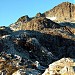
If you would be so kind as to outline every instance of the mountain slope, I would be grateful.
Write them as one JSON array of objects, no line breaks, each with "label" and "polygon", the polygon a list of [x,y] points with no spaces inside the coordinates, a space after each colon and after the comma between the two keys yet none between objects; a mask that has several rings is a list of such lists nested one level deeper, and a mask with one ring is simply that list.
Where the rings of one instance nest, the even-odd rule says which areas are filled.
[{"label": "mountain slope", "polygon": [[44,15],[49,18],[51,19],[54,18],[54,20],[58,22],[67,21],[75,21],[75,14],[74,16],[75,12],[75,4],[73,4],[68,2],[64,2],[56,6],[52,9],[48,11],[45,12]]},{"label": "mountain slope", "polygon": [[17,22],[11,25],[10,26],[11,29],[15,31],[22,30],[32,30],[39,31],[44,29],[45,28],[60,28],[60,25],[44,17],[37,17],[39,18],[34,18],[29,21],[25,22],[21,19],[21,21],[18,20]]}]

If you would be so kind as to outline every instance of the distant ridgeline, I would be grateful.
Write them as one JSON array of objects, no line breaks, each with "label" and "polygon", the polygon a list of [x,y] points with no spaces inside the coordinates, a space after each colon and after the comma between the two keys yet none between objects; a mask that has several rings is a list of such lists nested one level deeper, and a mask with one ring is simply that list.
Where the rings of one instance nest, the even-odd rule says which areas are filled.
[{"label": "distant ridgeline", "polygon": [[[41,26],[41,28],[45,27],[42,25],[45,25],[46,27],[46,24],[42,24],[45,23],[44,19],[48,21],[47,19],[52,20],[50,24],[48,23],[47,23],[47,27],[49,24],[49,26],[52,25],[52,21],[59,23],[70,22],[69,26],[72,25],[72,26],[75,25],[74,21],[75,23],[75,14],[74,16],[75,12],[75,4],[73,4],[68,2],[64,2],[56,6],[52,9],[43,13],[37,13],[36,16],[35,16],[31,18],[28,17],[28,15],[24,16],[23,16],[17,20],[18,21],[10,25],[10,28],[13,30],[23,30],[21,29],[25,30],[28,29],[32,30],[36,30],[38,27],[38,30]],[[38,26],[39,24],[39,28]]]}]

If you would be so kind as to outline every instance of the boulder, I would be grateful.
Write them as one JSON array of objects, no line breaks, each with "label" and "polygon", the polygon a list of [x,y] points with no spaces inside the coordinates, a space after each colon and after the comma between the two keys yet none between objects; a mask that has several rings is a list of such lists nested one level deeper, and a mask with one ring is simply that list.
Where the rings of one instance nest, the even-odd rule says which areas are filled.
[{"label": "boulder", "polygon": [[48,67],[42,75],[75,75],[75,59],[67,58],[63,58],[59,60],[54,62],[53,63],[49,65],[49,69]]}]

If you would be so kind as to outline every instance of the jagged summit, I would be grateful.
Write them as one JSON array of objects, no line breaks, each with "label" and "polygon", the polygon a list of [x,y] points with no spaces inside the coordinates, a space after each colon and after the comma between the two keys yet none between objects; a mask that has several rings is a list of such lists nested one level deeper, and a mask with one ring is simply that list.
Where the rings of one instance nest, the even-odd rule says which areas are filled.
[{"label": "jagged summit", "polygon": [[56,6],[52,9],[48,11],[47,11],[44,13],[47,18],[54,20],[57,22],[69,21],[67,22],[75,21],[75,14],[74,16],[75,12],[75,5],[69,2],[64,2]]},{"label": "jagged summit", "polygon": [[67,1],[65,2],[59,3],[61,4],[65,3],[64,4],[68,3],[69,4],[74,4],[68,1]]},{"label": "jagged summit", "polygon": [[17,22],[22,21],[20,22],[25,22],[30,21],[30,19],[28,15],[27,15],[20,17],[17,21]]}]

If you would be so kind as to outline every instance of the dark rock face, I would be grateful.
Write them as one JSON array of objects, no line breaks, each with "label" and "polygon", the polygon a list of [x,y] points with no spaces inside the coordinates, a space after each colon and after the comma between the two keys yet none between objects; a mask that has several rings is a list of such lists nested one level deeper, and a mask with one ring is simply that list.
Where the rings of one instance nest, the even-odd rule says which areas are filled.
[{"label": "dark rock face", "polygon": [[0,29],[0,37],[4,35],[9,35],[12,31],[9,27],[1,26]]},{"label": "dark rock face", "polygon": [[3,46],[1,42],[0,44],[0,52],[4,51],[3,50]]},{"label": "dark rock face", "polygon": [[[16,51],[24,53],[27,53],[27,55],[30,59],[35,60],[37,60],[43,65],[47,64],[46,65],[46,66],[53,61],[63,57],[68,57],[75,58],[74,51],[75,53],[75,38],[74,40],[73,35],[70,34],[72,33],[67,30],[63,28],[65,27],[60,27],[62,28],[54,29],[56,28],[50,29],[48,29],[44,31],[44,30],[40,32],[36,31],[29,31],[31,30],[27,31],[19,31],[15,32],[11,35],[11,39],[12,40],[8,39],[2,39],[5,46],[5,51],[8,52],[9,52],[10,54],[10,50],[14,50],[11,52],[12,54],[15,53],[16,53]],[[6,44],[5,41],[5,40],[6,40]],[[46,60],[45,62],[43,61]],[[7,47],[7,51],[6,50]]]},{"label": "dark rock face", "polygon": [[[40,65],[48,66],[46,65],[54,60],[56,60],[56,58],[51,52],[49,56],[48,54],[49,52],[45,49],[47,48],[45,48],[40,44],[42,43],[39,43],[38,39],[40,40],[39,37],[38,38],[37,36],[38,35],[39,36],[39,34],[41,38],[42,37],[43,38],[42,34],[34,31],[33,32],[31,31],[27,32],[29,33],[29,36],[27,37],[21,38],[23,39],[17,40],[15,39],[14,41],[18,47],[19,46],[24,50],[22,51],[27,51],[29,54],[30,59],[34,61],[36,60],[40,62],[42,64]],[[34,39],[34,35],[36,38],[37,37],[36,39],[35,37]],[[47,61],[46,59],[47,57]],[[21,50],[20,49],[20,51],[21,51]],[[53,56],[55,57],[52,57]]]},{"label": "dark rock face", "polygon": [[71,22],[69,21],[75,21],[74,17],[75,19],[75,14],[74,16],[75,12],[75,5],[71,3],[67,2],[64,2],[60,4],[59,5],[54,7],[54,8],[44,13],[46,17],[56,17],[56,19],[55,20],[59,22],[67,21]]},{"label": "dark rock face", "polygon": [[[1,58],[3,58],[6,60],[0,59],[0,62],[4,64],[4,65],[3,69],[8,72],[5,73],[7,73],[12,74],[17,71],[20,71],[21,68],[21,72],[18,73],[22,73],[22,71],[25,75],[25,73],[28,74],[40,75],[44,72],[45,68],[47,68],[49,64],[61,58],[66,57],[75,58],[75,38],[70,34],[68,30],[65,29],[65,27],[62,27],[58,28],[48,28],[44,30],[40,31],[20,30],[21,31],[12,32],[11,36],[8,37],[11,37],[6,39],[6,36],[5,38],[1,38],[1,42],[2,40],[0,47],[1,47],[0,50],[2,47],[2,43],[4,46],[3,47],[3,51],[5,51],[5,54],[3,54],[1,52]],[[0,68],[2,68],[1,66]],[[33,71],[34,69],[34,73]],[[17,75],[16,73],[15,75]],[[11,55],[8,55],[9,54]],[[11,64],[8,64],[9,63]],[[13,67],[15,68],[12,68]]]},{"label": "dark rock face", "polygon": [[62,26],[66,26],[70,27],[75,28],[75,23],[67,22],[60,22],[62,23],[58,23]]},{"label": "dark rock face", "polygon": [[3,31],[5,30],[0,30],[0,36],[7,35],[9,33],[5,31]]}]

